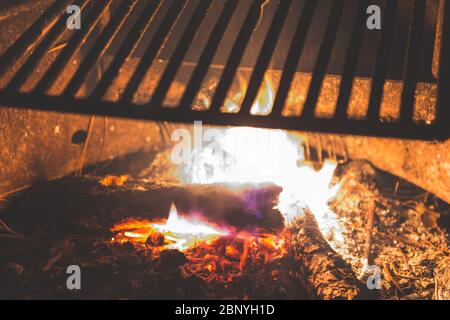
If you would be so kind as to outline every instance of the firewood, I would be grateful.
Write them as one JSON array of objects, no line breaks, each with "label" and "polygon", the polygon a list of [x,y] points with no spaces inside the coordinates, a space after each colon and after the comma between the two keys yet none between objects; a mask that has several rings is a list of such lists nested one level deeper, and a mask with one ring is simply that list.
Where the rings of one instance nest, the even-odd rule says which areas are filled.
[{"label": "firewood", "polygon": [[434,272],[435,278],[435,289],[434,300],[450,300],[450,270],[448,266],[450,262],[450,258],[446,258],[436,267]]},{"label": "firewood", "polygon": [[369,294],[368,290],[363,283],[358,280],[350,265],[344,261],[342,257],[333,250],[323,236],[313,215],[309,209],[305,209],[303,214],[288,225],[286,232],[287,241],[291,244],[291,255],[299,265],[299,278],[308,288],[312,292],[320,299],[345,299],[349,300],[367,298]]},{"label": "firewood", "polygon": [[372,248],[373,236],[373,232],[375,216],[375,210],[376,206],[375,201],[371,200],[370,198],[368,202],[367,215],[366,237],[366,241],[364,255],[364,264],[367,266],[371,264],[372,264],[371,252]]},{"label": "firewood", "polygon": [[96,234],[104,236],[111,227],[125,219],[132,218],[146,219],[151,221],[167,219],[173,202],[181,215],[200,215],[202,219],[216,225],[224,226],[230,230],[255,229],[276,230],[283,227],[283,218],[278,210],[273,209],[281,189],[273,185],[237,185],[231,189],[223,185],[198,186],[155,183],[144,180],[120,179],[120,183],[105,183],[105,179],[100,177],[70,177],[38,184],[19,195],[10,203],[2,216],[3,221],[16,230],[25,234],[68,233]]},{"label": "firewood", "polygon": [[258,185],[246,184],[213,184],[209,185],[190,185],[181,187],[175,197],[175,205],[180,213],[200,214],[205,220],[214,225],[231,227],[239,231],[245,230],[253,232],[257,229],[262,229],[273,232],[282,230],[284,226],[284,219],[282,215],[278,210],[274,208],[278,201],[278,196],[283,189],[273,184]]},{"label": "firewood", "polygon": [[127,181],[122,185],[105,185],[101,183],[102,178],[92,177],[68,177],[61,179],[37,184],[16,197],[8,206],[3,215],[4,221],[13,228],[25,234],[68,233],[84,233],[106,235],[110,227],[124,219],[136,216],[151,220],[166,218],[174,197],[175,187],[170,185],[153,184],[143,181]]}]

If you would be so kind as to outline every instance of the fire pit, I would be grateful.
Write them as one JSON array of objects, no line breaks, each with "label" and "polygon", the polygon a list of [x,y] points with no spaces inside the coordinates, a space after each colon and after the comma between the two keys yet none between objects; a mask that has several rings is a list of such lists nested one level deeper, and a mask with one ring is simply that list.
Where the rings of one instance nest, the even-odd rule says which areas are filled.
[{"label": "fire pit", "polygon": [[[278,131],[244,128],[224,129],[216,148],[228,156],[223,163],[211,146],[192,151],[192,161],[177,165],[171,160],[173,148],[156,154],[147,167],[129,175],[116,175],[70,177],[39,184],[10,198],[3,216],[3,262],[1,271],[6,285],[2,295],[6,298],[53,298],[62,297],[85,298],[260,299],[335,299],[394,298],[429,299],[436,295],[435,282],[440,282],[442,287],[445,274],[435,271],[448,261],[449,248],[445,225],[448,213],[448,205],[426,192],[384,172],[363,161],[311,163],[305,156],[301,136]],[[277,170],[269,171],[260,157],[254,162],[239,151],[243,145],[254,147],[253,153],[271,141],[284,151],[275,153],[282,156]],[[84,290],[69,294],[64,285],[67,264],[77,264],[83,271]],[[136,162],[139,156],[135,155],[127,161]],[[267,159],[276,164],[277,156]]]},{"label": "fire pit", "polygon": [[38,0],[33,7],[27,3],[0,5],[0,25],[8,30],[0,40],[0,105],[0,151],[0,299],[229,299],[234,300],[275,299],[449,299],[450,158],[449,121],[449,7],[444,0],[410,1],[378,1],[369,7],[368,1],[266,1],[260,0],[190,1],[66,1]]}]

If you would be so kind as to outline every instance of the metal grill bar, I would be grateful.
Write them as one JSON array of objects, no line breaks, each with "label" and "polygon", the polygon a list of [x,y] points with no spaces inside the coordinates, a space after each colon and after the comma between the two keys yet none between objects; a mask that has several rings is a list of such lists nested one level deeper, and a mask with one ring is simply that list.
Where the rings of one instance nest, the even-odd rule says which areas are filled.
[{"label": "metal grill bar", "polygon": [[302,116],[307,120],[314,118],[314,110],[319,97],[320,91],[329,62],[335,41],[340,20],[343,10],[341,0],[334,0],[333,4],[320,51],[313,74],[313,75],[308,94],[304,107]]},{"label": "metal grill bar", "polygon": [[77,32],[66,45],[58,57],[42,78],[34,90],[41,92],[46,92],[62,71],[69,61],[70,58],[85,38],[90,34],[91,34],[97,24],[110,7],[112,0],[107,0],[105,4],[97,3],[95,7],[86,19],[86,26]]},{"label": "metal grill bar", "polygon": [[186,28],[186,30],[180,40],[177,47],[174,52],[169,64],[159,82],[152,99],[149,105],[156,106],[160,106],[166,96],[168,90],[175,77],[192,42],[212,2],[208,0],[202,0],[198,6],[195,12]]},{"label": "metal grill bar", "polygon": [[143,80],[148,69],[149,69],[161,48],[161,47],[177,19],[182,10],[184,5],[182,1],[174,1],[170,9],[166,15],[165,18],[157,30],[154,37],[147,48],[135,72],[123,94],[121,101],[123,102],[132,100],[134,94]]},{"label": "metal grill bar", "polygon": [[378,122],[380,121],[379,117],[381,109],[381,105],[383,94],[383,89],[387,72],[388,60],[392,45],[393,37],[393,32],[392,32],[395,22],[397,8],[398,4],[397,1],[386,1],[385,10],[385,14],[383,18],[384,27],[381,32],[381,36],[379,41],[376,60],[372,82],[369,106],[368,109],[368,119],[372,122]]},{"label": "metal grill bar", "polygon": [[404,87],[402,95],[402,102],[400,119],[406,122],[410,121],[413,117],[415,93],[417,85],[418,73],[421,49],[422,38],[425,19],[424,20],[425,10],[425,0],[415,0],[413,6],[413,20],[411,26],[409,37],[409,45],[408,56],[406,60],[404,80]]},{"label": "metal grill bar", "polygon": [[263,81],[264,76],[276,47],[277,41],[279,38],[291,4],[291,0],[286,0],[281,2],[277,10],[273,19],[272,24],[263,45],[252,75],[247,92],[241,107],[241,112],[249,113],[257,96],[259,88],[260,88]]},{"label": "metal grill bar", "polygon": [[350,101],[350,96],[357,65],[356,62],[360,54],[365,27],[366,15],[366,9],[369,3],[368,1],[364,0],[359,2],[354,23],[349,47],[347,53],[340,88],[339,95],[336,107],[335,118],[339,121],[346,121],[347,115],[348,105]]},{"label": "metal grill bar", "polygon": [[[253,126],[269,128],[421,139],[445,139],[449,138],[450,104],[450,22],[449,4],[443,1],[442,37],[440,47],[439,79],[431,80],[423,75],[424,66],[429,64],[429,49],[424,47],[430,34],[430,0],[383,1],[382,31],[367,30],[365,26],[369,1],[328,1],[304,0],[297,2],[291,0],[271,2],[264,10],[275,10],[270,15],[261,10],[265,0],[223,0],[222,5],[210,0],[198,1],[194,7],[189,0],[110,0],[93,2],[89,0],[55,1],[55,2],[0,58],[0,76],[11,72],[11,78],[0,91],[0,104],[15,107],[141,119],[190,123],[197,120],[217,125]],[[367,37],[376,44],[375,49],[369,45],[374,63],[371,79],[367,116],[362,119],[349,119],[348,113],[356,78],[362,76],[358,68],[358,62],[367,52]],[[344,33],[349,39],[342,56],[342,73],[333,76],[340,76],[335,113],[329,118],[320,118],[316,112],[329,70],[338,70],[331,64],[335,61],[333,53],[341,47],[338,39]],[[285,45],[287,54],[278,62],[280,78],[270,115],[252,115],[251,111],[261,87],[274,59],[280,59],[277,53],[280,45]],[[388,122],[379,119],[386,84],[391,73],[391,64],[403,67],[403,74],[394,80],[401,79],[400,115],[398,121]],[[255,55],[246,92],[242,92],[242,101],[237,103],[238,113],[230,113],[223,108],[234,80],[248,59],[246,53],[257,41],[259,52]],[[436,120],[431,124],[414,121],[417,89],[422,82],[437,88],[436,107]],[[302,114],[298,116],[285,116],[284,111],[291,93],[301,89],[294,82],[299,72],[311,74]],[[219,48],[224,44],[232,50],[220,59],[222,66],[218,83],[211,89],[209,109],[198,107],[196,97],[204,88],[209,70],[216,67],[215,58],[222,56]],[[55,42],[64,36],[67,42],[31,92],[22,92],[22,86],[37,75],[35,69],[45,61],[47,53]],[[178,106],[169,108],[163,104],[179,74],[186,65],[190,65],[193,71],[186,83]],[[134,59],[136,67],[123,87],[118,101],[109,101],[106,96],[128,60]],[[66,31],[66,6],[73,3],[82,7],[83,29],[73,32]],[[105,57],[110,61],[90,95],[76,95],[86,83],[90,73]],[[71,57],[80,58],[77,69],[67,82],[61,95],[50,95],[46,92],[56,84],[70,62]],[[394,37],[394,29],[402,23],[407,23],[407,40],[404,57],[393,59],[393,54],[400,51]],[[148,103],[142,104],[134,101],[146,76],[159,79],[154,86]],[[88,41],[107,11],[113,11],[92,45]],[[161,59],[165,60],[165,68],[161,75],[154,75],[152,66]],[[208,12],[218,12],[218,18],[208,25]],[[170,57],[164,57],[164,46],[174,44]],[[158,24],[150,39],[145,37],[152,23]],[[285,28],[292,29],[292,39],[283,39]],[[316,36],[318,25],[325,23],[323,36]],[[255,28],[262,23],[268,32],[255,32]],[[85,55],[78,57],[75,53],[83,51],[85,43],[89,45]],[[192,45],[200,37],[205,44],[197,48]],[[189,63],[192,54],[197,55],[193,63]],[[181,21],[186,22],[184,29],[180,30]],[[316,61],[307,67],[304,61]],[[350,18],[347,9],[353,5]],[[317,50],[309,50],[317,44]]]},{"label": "metal grill bar", "polygon": [[279,86],[277,95],[275,99],[273,110],[272,112],[277,116],[281,116],[293,80],[295,75],[295,71],[303,50],[310,25],[317,6],[317,1],[311,0],[307,0],[303,8],[302,13],[299,19],[293,39],[296,40],[292,42],[285,64]]},{"label": "metal grill bar", "polygon": [[197,66],[193,73],[184,95],[180,103],[180,107],[186,109],[190,109],[205,77],[212,61],[226,30],[227,23],[231,18],[237,7],[237,0],[228,0],[225,4],[223,10],[212,31],[204,50],[201,55]]},{"label": "metal grill bar", "polygon": [[[135,50],[138,45],[139,41],[148,27],[154,14],[158,7],[158,1],[149,1],[138,18],[132,29],[127,35],[126,39],[127,39],[126,43],[122,45],[102,78],[96,87],[92,96],[95,100],[101,99],[108,89],[112,82],[116,79],[123,64],[128,56]],[[69,84],[64,93],[64,96],[70,96],[74,95],[81,85],[76,84]]]},{"label": "metal grill bar", "polygon": [[219,110],[222,106],[235,76],[240,63],[253,31],[257,24],[260,14],[262,4],[263,4],[261,0],[254,0],[249,10],[244,23],[234,45],[224,71],[223,72],[221,80],[218,86],[210,107],[214,112],[219,112]]}]

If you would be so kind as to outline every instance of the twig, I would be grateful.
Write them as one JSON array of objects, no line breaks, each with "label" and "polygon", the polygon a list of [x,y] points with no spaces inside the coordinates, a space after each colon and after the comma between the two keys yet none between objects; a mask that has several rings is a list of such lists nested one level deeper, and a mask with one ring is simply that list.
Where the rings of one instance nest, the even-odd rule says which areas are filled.
[{"label": "twig", "polygon": [[414,273],[412,268],[410,264],[409,265],[409,261],[402,249],[397,247],[397,249],[400,253],[402,255],[403,259],[404,260],[407,267],[410,272],[410,273]]},{"label": "twig", "polygon": [[435,285],[434,300],[442,300],[440,299],[439,290],[439,282],[436,276],[435,279]]},{"label": "twig", "polygon": [[35,271],[34,267],[32,268],[31,268],[30,272],[27,274],[20,287],[19,286],[19,291],[22,291],[25,285],[28,281],[31,276]]},{"label": "twig", "polygon": [[376,206],[375,202],[371,199],[368,206],[367,213],[366,239],[364,257],[364,262],[366,266],[370,265],[372,262],[371,256],[371,252],[373,240],[373,232],[374,222],[375,210]]},{"label": "twig", "polygon": [[13,239],[17,240],[18,239],[22,240],[26,238],[20,238],[15,236],[11,234],[0,234],[0,238],[3,239]]},{"label": "twig", "polygon": [[10,197],[17,193],[27,189],[31,187],[31,185],[27,185],[25,186],[24,186],[2,194],[0,194],[0,201],[5,201]]},{"label": "twig", "polygon": [[68,43],[66,43],[68,42],[57,45],[48,51],[48,54],[50,54],[54,52],[56,52],[60,50],[61,50],[66,47]]},{"label": "twig", "polygon": [[240,269],[242,272],[245,268],[247,264],[247,262],[249,251],[249,243],[246,239],[244,242],[244,248],[243,253],[240,260]]},{"label": "twig", "polygon": [[431,248],[435,250],[440,251],[446,254],[450,254],[450,250],[436,247],[436,246],[432,244],[427,241],[423,241],[425,242],[420,244],[412,240],[408,239],[389,233],[378,231],[377,232],[378,234],[383,237],[393,240],[399,241],[411,246],[422,249],[425,247],[427,248]]},{"label": "twig", "polygon": [[260,8],[261,12],[259,18],[259,19],[253,31],[256,31],[259,27],[262,21],[264,13],[264,7],[271,1],[269,0],[265,0],[262,4]]},{"label": "twig", "polygon": [[397,198],[398,191],[399,191],[400,182],[401,181],[397,180],[395,185],[394,192],[394,198]]},{"label": "twig", "polygon": [[9,233],[10,236],[17,239],[23,239],[23,236],[19,233],[12,230],[4,221],[0,219],[0,228],[8,233]]},{"label": "twig", "polygon": [[403,296],[404,296],[404,292],[403,291],[397,282],[394,278],[391,272],[390,271],[389,267],[386,262],[385,264],[384,264],[388,280],[390,281],[399,293]]},{"label": "twig", "polygon": [[[421,278],[409,276],[407,276],[400,274],[399,270],[397,269],[393,263],[390,264],[392,271],[397,278],[409,279],[416,280],[420,280]],[[410,267],[409,264],[408,267]]]},{"label": "twig", "polygon": [[414,280],[420,280],[423,278],[418,277],[408,276],[396,273],[396,276],[400,278]]}]

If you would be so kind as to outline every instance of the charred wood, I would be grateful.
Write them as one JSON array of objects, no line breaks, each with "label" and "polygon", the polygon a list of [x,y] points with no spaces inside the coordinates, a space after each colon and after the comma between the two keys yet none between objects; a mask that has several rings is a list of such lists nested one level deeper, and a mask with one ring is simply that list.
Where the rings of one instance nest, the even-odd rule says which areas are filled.
[{"label": "charred wood", "polygon": [[202,219],[217,225],[237,230],[248,229],[262,229],[273,231],[283,228],[284,222],[281,213],[273,208],[282,189],[273,185],[260,186],[236,185],[232,191],[223,185],[212,185],[208,186],[153,183],[146,180],[129,180],[113,179],[107,185],[99,177],[70,177],[38,184],[12,199],[1,216],[2,220],[14,229],[25,234],[67,233],[94,234],[104,235],[115,224],[127,218],[139,218],[153,221],[166,219],[169,215],[171,204],[175,203],[180,215],[200,215]]},{"label": "charred wood", "polygon": [[435,289],[434,300],[450,300],[450,270],[449,268],[450,258],[447,258],[440,263],[436,268],[434,273],[435,277]]},{"label": "charred wood", "polygon": [[263,229],[270,232],[281,231],[284,227],[284,219],[281,213],[273,207],[278,203],[278,197],[283,188],[270,184],[260,185],[244,184],[215,184],[211,185],[192,185],[180,188],[175,199],[175,204],[178,210],[182,213],[201,214],[210,224],[230,226],[234,228],[238,231],[245,230],[253,232],[255,228]]},{"label": "charred wood", "polygon": [[293,257],[297,262],[299,267],[299,278],[317,298],[326,300],[333,299],[345,299],[349,300],[366,298],[370,295],[363,283],[358,280],[350,265],[344,261],[342,257],[333,250],[323,236],[313,215],[308,209],[304,209],[304,214],[291,223],[287,229],[287,239],[291,244],[291,253]]},{"label": "charred wood", "polygon": [[106,186],[102,184],[100,178],[92,177],[69,177],[53,181],[38,184],[19,195],[8,205],[2,215],[2,219],[14,229],[27,234],[53,233],[57,232],[66,233],[96,233],[104,235],[109,228],[116,223],[129,217],[137,216],[150,219],[160,219],[167,216],[175,190],[174,186],[129,181],[122,185],[114,185]]}]

